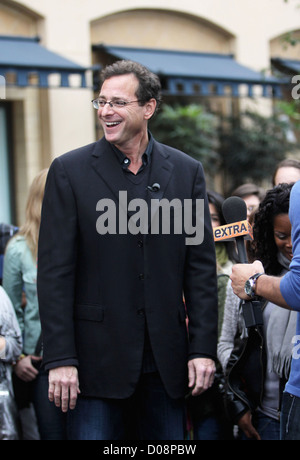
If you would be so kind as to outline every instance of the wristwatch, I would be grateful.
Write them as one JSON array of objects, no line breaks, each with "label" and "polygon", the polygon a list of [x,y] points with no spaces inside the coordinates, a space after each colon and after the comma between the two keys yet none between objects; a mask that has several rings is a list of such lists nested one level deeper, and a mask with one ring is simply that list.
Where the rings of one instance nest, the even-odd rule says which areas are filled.
[{"label": "wristwatch", "polygon": [[264,274],[263,272],[261,273],[257,273],[250,277],[245,283],[244,290],[247,295],[252,298],[255,297],[255,288],[256,282],[259,277]]}]

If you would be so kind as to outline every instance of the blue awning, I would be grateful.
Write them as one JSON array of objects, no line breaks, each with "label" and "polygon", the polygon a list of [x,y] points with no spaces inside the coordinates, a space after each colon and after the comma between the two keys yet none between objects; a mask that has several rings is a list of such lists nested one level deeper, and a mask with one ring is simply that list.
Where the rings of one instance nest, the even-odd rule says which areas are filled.
[{"label": "blue awning", "polygon": [[76,74],[80,76],[80,87],[86,87],[86,81],[85,74],[88,69],[81,66],[47,49],[39,44],[39,37],[34,38],[11,36],[0,36],[0,73],[5,79],[5,75],[15,74],[15,80],[12,84],[8,78],[7,85],[13,85],[22,87],[31,86],[30,79],[32,75],[37,76],[34,86],[45,88],[50,87],[48,75],[55,74],[59,74],[60,78],[58,86],[63,87],[71,87],[69,79],[70,75]]},{"label": "blue awning", "polygon": [[268,77],[264,75],[238,63],[232,55],[179,51],[160,49],[154,49],[112,46],[100,44],[98,45],[93,45],[93,50],[108,55],[113,58],[118,59],[132,60],[140,63],[144,65],[152,71],[162,77],[165,83],[164,93],[170,95],[221,95],[228,94],[228,89],[231,96],[240,96],[240,85],[247,85],[249,98],[253,95],[253,86],[259,86],[262,88],[261,95],[271,97],[280,97],[280,80],[272,77]]},{"label": "blue awning", "polygon": [[299,75],[300,73],[300,61],[298,60],[293,59],[277,58],[272,58],[271,61],[272,66],[277,70],[286,75]]}]

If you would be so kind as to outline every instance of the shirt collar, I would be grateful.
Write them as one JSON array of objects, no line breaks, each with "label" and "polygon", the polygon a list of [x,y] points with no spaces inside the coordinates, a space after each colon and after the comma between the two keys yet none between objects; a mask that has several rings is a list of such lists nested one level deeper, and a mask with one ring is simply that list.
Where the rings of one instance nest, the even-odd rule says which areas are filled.
[{"label": "shirt collar", "polygon": [[[153,148],[153,138],[152,134],[148,131],[148,135],[149,141],[146,149],[142,156],[143,167],[149,164],[150,164],[151,156]],[[115,145],[111,144],[112,148],[116,155],[118,160],[123,168],[127,169],[130,163],[130,161],[128,157],[115,146]]]}]

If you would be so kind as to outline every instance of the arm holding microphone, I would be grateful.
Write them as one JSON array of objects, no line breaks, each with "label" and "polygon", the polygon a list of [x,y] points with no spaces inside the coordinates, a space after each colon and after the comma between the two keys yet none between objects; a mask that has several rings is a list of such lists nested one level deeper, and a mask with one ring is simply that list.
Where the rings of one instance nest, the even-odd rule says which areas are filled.
[{"label": "arm holding microphone", "polygon": [[[300,189],[300,180],[293,185],[290,193],[289,212],[289,216],[292,227],[292,238],[293,258],[291,263],[289,272],[282,277],[271,276],[264,274],[257,279],[254,289],[255,294],[264,298],[284,308],[300,311],[300,213],[299,209]],[[231,278],[232,289],[236,295],[242,299],[249,299],[244,290],[246,282],[249,278],[262,269],[260,261],[256,261],[251,264],[238,264],[233,267]]]},{"label": "arm holding microphone", "polygon": [[[243,236],[236,236],[236,242],[240,263],[233,266],[231,275],[230,277],[233,291],[238,297],[244,301],[244,309],[251,306],[251,298],[258,296],[268,300],[284,308],[290,308],[282,295],[280,288],[281,278],[264,274],[264,268],[261,262],[257,260],[250,264],[248,263]],[[223,211],[224,217],[227,223],[236,222],[245,218],[247,214],[246,206],[243,200],[238,197],[230,197],[223,203]],[[254,296],[249,296],[249,286],[252,292]]]},{"label": "arm holding microphone", "polygon": [[[237,264],[233,266],[232,273],[230,277],[233,291],[238,297],[245,300],[249,300],[249,296],[245,293],[245,284],[249,279],[249,278],[257,273],[265,272],[260,261],[255,261],[251,264]],[[256,295],[264,298],[284,308],[290,309],[290,308],[281,294],[280,285],[282,277],[271,276],[263,274],[256,281],[254,291]]]}]

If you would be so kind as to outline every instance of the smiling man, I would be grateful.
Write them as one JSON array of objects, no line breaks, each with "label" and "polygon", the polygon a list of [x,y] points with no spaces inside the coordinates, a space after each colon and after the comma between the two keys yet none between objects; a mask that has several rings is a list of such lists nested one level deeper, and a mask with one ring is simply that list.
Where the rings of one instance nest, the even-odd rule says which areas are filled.
[{"label": "smiling man", "polygon": [[[38,290],[43,337],[44,365],[49,371],[49,398],[64,411],[70,410],[69,439],[121,439],[132,436],[142,439],[183,439],[185,430],[184,397],[189,389],[196,396],[210,387],[214,379],[217,336],[217,300],[215,251],[202,165],[184,153],[157,142],[148,130],[148,122],[155,112],[160,100],[161,87],[158,77],[139,64],[129,61],[119,61],[103,70],[99,97],[93,101],[105,136],[99,141],[63,155],[54,160],[50,168],[45,193],[39,242],[38,275]],[[188,201],[194,221],[197,216],[197,200],[203,200],[203,241],[199,244],[186,245],[186,232],[152,232],[129,232],[119,227],[132,218],[132,212],[119,203],[120,192],[125,192],[129,202],[138,199],[150,203],[151,199],[179,200],[183,207]],[[98,208],[104,201],[116,203],[119,211],[116,215],[118,232],[98,233],[99,212],[105,212],[105,207]],[[189,332],[186,327],[186,313],[189,319]]]}]

